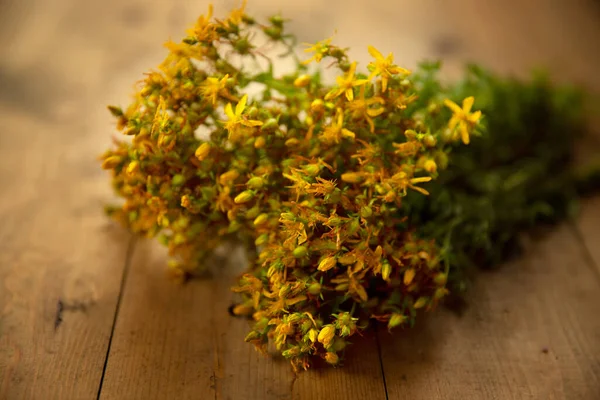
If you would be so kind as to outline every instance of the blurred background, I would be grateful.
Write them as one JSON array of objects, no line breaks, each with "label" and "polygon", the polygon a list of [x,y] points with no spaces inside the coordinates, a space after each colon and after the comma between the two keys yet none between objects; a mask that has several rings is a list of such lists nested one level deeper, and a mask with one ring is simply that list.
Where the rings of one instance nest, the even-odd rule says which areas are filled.
[{"label": "blurred background", "polygon": [[[252,14],[264,16],[279,12],[293,20],[290,26],[301,42],[311,43],[330,36],[337,30],[336,40],[340,45],[352,48],[352,55],[364,66],[368,56],[366,45],[373,44],[385,54],[392,51],[398,64],[409,68],[422,59],[440,58],[444,60],[446,76],[457,76],[464,61],[475,61],[501,72],[526,74],[534,67],[547,67],[558,79],[600,88],[597,70],[600,60],[600,3],[596,0],[512,0],[496,1],[474,0],[328,0],[279,1],[275,0],[250,0],[247,7]],[[42,119],[79,119],[110,129],[104,107],[106,103],[125,103],[134,83],[144,71],[155,66],[166,53],[161,44],[168,39],[178,40],[199,15],[206,12],[208,0],[118,0],[90,1],[68,0],[0,0],[0,104],[3,114],[17,110]],[[215,15],[220,16],[241,3],[237,0],[215,1]]]},{"label": "blurred background", "polygon": [[[89,179],[69,181],[64,176],[65,169],[77,168],[89,178],[107,179],[93,159],[106,148],[115,129],[105,106],[109,104],[126,105],[133,90],[133,84],[143,77],[143,73],[156,66],[167,53],[162,44],[169,39],[179,40],[198,16],[206,12],[208,0],[114,0],[92,1],[66,0],[0,0],[0,150],[0,185],[4,193],[12,192],[12,198],[33,198],[39,194],[41,181],[51,184],[48,191],[63,190],[63,197],[93,190],[101,198],[109,192],[108,185],[91,184]],[[364,69],[369,57],[366,48],[370,43],[386,54],[393,51],[397,64],[410,68],[423,59],[441,59],[444,63],[443,75],[451,79],[460,76],[464,62],[477,62],[498,72],[527,76],[534,67],[546,68],[557,81],[579,84],[597,92],[600,87],[600,77],[597,71],[600,64],[600,3],[596,0],[419,0],[409,1],[377,0],[305,0],[299,1],[250,0],[246,8],[257,17],[271,15],[278,12],[291,19],[290,29],[301,42],[313,43],[334,34],[337,45],[351,48],[351,54]],[[237,0],[215,1],[215,16],[225,16],[229,10],[242,4]],[[14,204],[3,195],[0,201],[0,212]],[[28,169],[14,170],[25,160],[29,165]],[[100,204],[104,199],[95,197],[91,201]],[[51,146],[53,154],[45,154]],[[41,180],[37,171],[43,171]]]}]

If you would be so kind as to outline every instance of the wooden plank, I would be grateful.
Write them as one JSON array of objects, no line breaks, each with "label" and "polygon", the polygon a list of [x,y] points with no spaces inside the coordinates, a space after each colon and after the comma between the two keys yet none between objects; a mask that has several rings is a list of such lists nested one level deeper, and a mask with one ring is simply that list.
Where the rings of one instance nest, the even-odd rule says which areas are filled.
[{"label": "wooden plank", "polygon": [[581,211],[576,222],[576,234],[580,237],[584,247],[582,250],[589,258],[589,263],[593,269],[594,268],[600,278],[600,196],[596,196],[589,199],[585,199],[582,203]]},{"label": "wooden plank", "polygon": [[600,282],[590,268],[577,240],[568,226],[561,226],[541,242],[532,245],[525,259],[503,267],[499,271],[481,273],[469,297],[470,306],[461,318],[444,309],[429,318],[422,318],[416,331],[403,333],[394,336],[382,335],[383,363],[390,398],[429,399],[433,398],[498,399],[524,398],[543,399],[596,399],[600,397]]},{"label": "wooden plank", "polygon": [[[129,237],[124,231],[109,224],[102,211],[102,203],[111,197],[105,174],[98,168],[95,158],[94,144],[98,138],[86,123],[44,119],[14,107],[8,108],[0,104],[0,117],[3,126],[0,140],[0,244],[0,399],[30,398],[35,399],[95,399],[103,368],[116,305]],[[25,84],[25,77],[21,77],[16,83]],[[77,136],[75,144],[69,142]]]},{"label": "wooden plank", "polygon": [[192,399],[246,399],[250,400],[291,399],[346,399],[350,392],[355,399],[384,399],[385,395],[377,349],[374,337],[355,345],[354,355],[349,358],[343,368],[327,368],[306,372],[295,378],[287,361],[277,358],[268,358],[258,354],[252,346],[243,342],[248,328],[247,321],[229,316],[227,309],[231,305],[232,295],[229,288],[234,282],[232,271],[243,262],[232,260],[228,267],[216,271],[213,279],[193,281],[182,287],[167,279],[165,251],[154,243],[143,242],[136,249],[125,288],[100,399],[163,399],[167,398]]},{"label": "wooden plank", "polygon": [[106,69],[102,68],[105,53],[99,45],[91,52],[89,42],[73,40],[73,29],[68,25],[58,29],[62,18],[71,11],[72,1],[58,1],[48,7],[33,0],[3,3],[2,24],[3,28],[0,64],[0,118],[3,122],[0,137],[0,316],[0,399],[96,399],[106,357],[130,236],[109,222],[103,214],[103,204],[112,197],[107,175],[100,168],[96,157],[111,141],[103,129],[110,119],[106,111],[99,117],[97,100],[106,92]]}]

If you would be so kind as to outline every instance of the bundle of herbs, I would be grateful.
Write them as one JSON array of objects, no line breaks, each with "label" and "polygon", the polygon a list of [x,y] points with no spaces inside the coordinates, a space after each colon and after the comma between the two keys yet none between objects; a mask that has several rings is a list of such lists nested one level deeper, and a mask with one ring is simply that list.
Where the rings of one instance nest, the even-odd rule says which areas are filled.
[{"label": "bundle of herbs", "polygon": [[[261,23],[247,14],[244,5],[222,20],[212,18],[212,7],[179,43],[167,42],[168,55],[157,71],[148,72],[131,104],[125,109],[109,106],[120,130],[131,139],[115,139],[115,145],[102,156],[103,167],[112,172],[114,188],[124,204],[108,208],[111,215],[136,233],[156,238],[167,247],[173,259],[169,270],[182,280],[203,270],[208,256],[222,243],[232,241],[246,246],[249,266],[233,290],[242,296],[233,313],[254,319],[246,340],[265,352],[270,342],[297,368],[307,369],[316,356],[337,365],[350,337],[366,329],[373,320],[385,323],[389,329],[413,325],[420,310],[433,310],[450,292],[459,292],[469,267],[498,264],[510,253],[520,232],[539,223],[567,217],[580,190],[598,175],[588,174],[582,179],[571,166],[574,143],[583,127],[581,92],[553,88],[545,79],[527,83],[505,80],[473,66],[463,83],[443,85],[437,75],[439,64],[423,64],[413,72],[395,65],[392,54],[385,56],[372,46],[367,49],[373,59],[362,73],[346,51],[325,39],[306,49],[314,55],[304,62],[294,53],[296,38],[285,32],[285,22],[278,14]],[[264,54],[272,48],[285,50],[284,58],[296,65],[293,72],[278,76],[274,73],[273,58]],[[310,73],[307,63],[325,61],[340,72],[334,84],[326,83],[318,70]],[[260,93],[250,94],[251,83]]]},{"label": "bundle of herbs", "polygon": [[423,91],[416,107],[427,105],[441,93],[456,99],[472,94],[475,98],[475,106],[487,117],[483,123],[485,134],[474,137],[468,147],[458,147],[452,150],[448,167],[428,188],[432,196],[425,198],[411,195],[405,204],[409,209],[409,225],[419,227],[420,236],[433,238],[445,247],[451,273],[450,282],[454,294],[461,294],[469,277],[478,268],[491,268],[521,254],[520,235],[534,228],[557,223],[576,214],[580,198],[600,188],[600,158],[582,165],[575,157],[576,147],[589,131],[585,111],[590,99],[580,87],[556,86],[544,72],[538,71],[528,80],[502,77],[477,65],[470,65],[463,80],[442,89],[437,77],[441,63],[424,63],[421,67],[419,79],[427,90]]}]

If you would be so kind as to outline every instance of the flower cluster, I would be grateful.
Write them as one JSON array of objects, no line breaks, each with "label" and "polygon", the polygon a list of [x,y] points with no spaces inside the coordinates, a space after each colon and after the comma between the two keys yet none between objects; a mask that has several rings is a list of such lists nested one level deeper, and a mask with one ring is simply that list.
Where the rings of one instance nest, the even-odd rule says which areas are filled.
[{"label": "flower cluster", "polygon": [[[283,19],[276,14],[262,24],[247,14],[243,6],[222,20],[212,18],[212,9],[196,23],[180,43],[167,42],[168,55],[157,71],[147,73],[133,102],[126,108],[108,107],[118,121],[118,128],[132,140],[115,140],[115,146],[103,155],[103,167],[112,172],[114,187],[125,203],[109,211],[136,233],[157,238],[168,247],[173,260],[170,267],[174,275],[183,279],[201,269],[204,261],[224,241],[237,241],[247,248],[249,267],[233,289],[243,300],[233,309],[236,314],[251,316],[255,322],[245,340],[266,351],[269,341],[297,368],[308,368],[312,359],[320,357],[330,364],[338,364],[348,339],[377,319],[391,328],[413,324],[417,311],[432,309],[447,292],[448,265],[444,261],[444,249],[431,238],[422,237],[409,222],[411,196],[428,196],[427,185],[447,166],[450,149],[469,143],[469,136],[477,132],[481,112],[472,112],[473,97],[465,98],[461,107],[437,93],[422,96],[421,78],[394,64],[393,55],[384,56],[374,47],[367,48],[373,59],[363,74],[345,50],[325,40],[306,49],[314,55],[303,62],[294,53],[295,38],[285,32]],[[263,53],[278,46],[286,48],[297,67],[293,73],[274,77],[272,59]],[[332,85],[323,81],[318,71],[309,73],[308,63],[327,61],[341,73]],[[248,84],[259,84],[262,92],[249,98]],[[248,65],[266,59],[267,66],[258,72]]]}]

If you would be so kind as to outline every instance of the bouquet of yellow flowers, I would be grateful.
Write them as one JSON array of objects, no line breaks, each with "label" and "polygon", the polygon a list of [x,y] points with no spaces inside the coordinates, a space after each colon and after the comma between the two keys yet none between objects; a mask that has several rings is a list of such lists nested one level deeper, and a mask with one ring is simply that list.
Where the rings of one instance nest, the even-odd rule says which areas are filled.
[{"label": "bouquet of yellow flowers", "polygon": [[[329,38],[306,48],[313,56],[302,61],[294,51],[296,38],[285,31],[285,21],[278,14],[261,23],[245,13],[244,5],[223,19],[212,18],[212,10],[200,17],[180,43],[168,42],[169,54],[156,71],[147,73],[133,102],[126,108],[109,106],[119,129],[132,140],[119,140],[102,156],[103,168],[111,170],[114,188],[124,202],[108,211],[135,233],[156,238],[168,248],[173,260],[169,267],[175,277],[186,279],[203,270],[205,260],[224,241],[245,245],[249,265],[233,289],[242,297],[232,312],[252,318],[254,322],[245,340],[265,352],[270,341],[297,368],[307,369],[316,356],[337,365],[349,339],[376,320],[390,328],[413,325],[418,311],[434,309],[449,292],[449,282],[460,282],[459,265],[474,259],[472,247],[505,232],[511,240],[525,218],[548,215],[564,205],[544,203],[554,192],[536,197],[540,210],[531,210],[532,198],[518,190],[539,176],[517,167],[517,176],[510,175],[510,159],[504,160],[499,187],[488,182],[494,170],[486,172],[471,162],[480,158],[491,134],[474,95],[483,94],[482,105],[492,109],[495,92],[490,76],[474,70],[468,81],[444,88],[436,77],[438,63],[422,64],[416,72],[395,65],[392,54],[385,56],[372,45],[367,49],[372,58],[365,71]],[[515,206],[531,212],[512,225],[503,220],[499,224],[487,213],[501,204],[477,202],[502,185],[502,196],[519,195]],[[268,47],[286,49],[284,56],[296,65],[292,73],[275,76],[273,58],[263,54]],[[338,69],[339,75],[331,85],[307,64],[323,62]],[[484,192],[464,190],[474,176]],[[555,161],[553,154],[538,158],[542,166]],[[580,121],[569,116],[568,124]],[[503,81],[495,86],[509,88]],[[564,182],[576,181],[565,175]],[[568,146],[556,151],[568,152]]]}]

